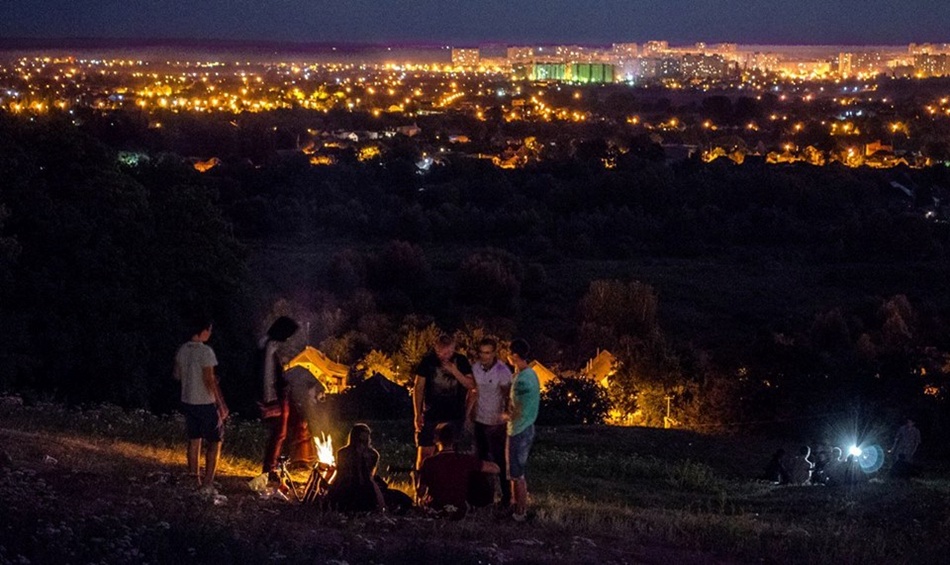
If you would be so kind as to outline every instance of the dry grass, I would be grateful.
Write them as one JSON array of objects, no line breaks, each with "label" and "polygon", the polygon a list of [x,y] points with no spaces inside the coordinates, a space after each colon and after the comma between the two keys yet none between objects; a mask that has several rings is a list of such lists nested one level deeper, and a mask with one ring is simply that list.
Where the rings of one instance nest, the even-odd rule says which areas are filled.
[{"label": "dry grass", "polygon": [[[221,472],[222,491],[229,499],[218,507],[175,480],[185,468],[180,419],[100,407],[72,411],[56,405],[22,406],[8,399],[0,407],[0,445],[13,461],[0,468],[0,513],[22,518],[0,526],[0,563],[18,560],[127,563],[182,561],[245,562],[251,561],[380,563],[633,562],[915,563],[942,562],[950,547],[945,533],[950,525],[950,483],[939,471],[910,483],[875,482],[851,488],[781,488],[740,477],[735,470],[761,466],[753,441],[658,430],[601,428],[542,429],[528,469],[536,517],[528,524],[517,525],[481,511],[461,521],[436,520],[423,516],[347,516],[257,497],[245,485],[257,472],[263,433],[255,422],[229,424]],[[374,424],[375,442],[386,464],[408,465],[413,457],[408,422]],[[396,486],[408,490],[410,485],[401,477]],[[764,442],[760,453],[767,456],[771,443]]]}]

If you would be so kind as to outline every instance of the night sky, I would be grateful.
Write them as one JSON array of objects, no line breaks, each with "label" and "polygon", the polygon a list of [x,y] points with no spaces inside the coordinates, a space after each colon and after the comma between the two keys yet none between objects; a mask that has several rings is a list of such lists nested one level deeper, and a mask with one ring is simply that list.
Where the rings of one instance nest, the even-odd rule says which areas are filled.
[{"label": "night sky", "polygon": [[482,43],[571,43],[604,44],[623,41],[641,42],[651,39],[665,39],[678,44],[698,41],[779,44],[904,44],[912,42],[950,42],[950,2],[943,0],[798,0],[778,3],[759,0],[479,0],[333,0],[3,0],[0,4],[0,38],[100,38],[266,40],[299,42],[413,43],[464,45]]}]

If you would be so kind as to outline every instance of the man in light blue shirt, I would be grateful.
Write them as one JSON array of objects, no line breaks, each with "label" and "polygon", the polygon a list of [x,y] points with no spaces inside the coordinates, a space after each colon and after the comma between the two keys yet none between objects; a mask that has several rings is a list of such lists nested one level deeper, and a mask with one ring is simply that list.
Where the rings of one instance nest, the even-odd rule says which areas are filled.
[{"label": "man in light blue shirt", "polygon": [[507,433],[508,437],[507,445],[508,477],[510,479],[514,498],[514,511],[512,516],[515,521],[522,522],[527,519],[528,492],[525,474],[528,457],[533,443],[535,432],[534,424],[537,418],[540,401],[540,388],[538,376],[528,365],[530,357],[530,347],[524,339],[515,339],[511,344],[508,359],[517,371],[513,379],[510,395],[510,411],[508,415]]}]

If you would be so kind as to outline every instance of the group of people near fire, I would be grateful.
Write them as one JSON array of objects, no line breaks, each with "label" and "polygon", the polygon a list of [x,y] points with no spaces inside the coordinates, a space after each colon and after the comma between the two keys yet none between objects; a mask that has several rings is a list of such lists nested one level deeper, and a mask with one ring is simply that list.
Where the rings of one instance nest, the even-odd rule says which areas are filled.
[{"label": "group of people near fire", "polygon": [[[456,350],[456,339],[443,333],[413,369],[412,393],[416,456],[413,470],[417,506],[459,517],[472,507],[494,505],[517,521],[526,520],[528,505],[526,470],[534,438],[540,400],[540,379],[530,366],[531,352],[527,342],[517,338],[510,343],[506,365],[498,357],[498,342],[487,337],[476,344],[474,363]],[[260,415],[267,434],[260,478],[280,489],[286,487],[280,463],[289,460],[312,464],[316,459],[314,439],[317,432],[329,429],[327,410],[320,405],[326,391],[318,379],[303,366],[284,366],[278,348],[298,331],[298,323],[287,317],[279,317],[270,327],[260,342],[257,371],[261,381]],[[203,492],[216,494],[214,480],[228,411],[215,375],[216,356],[206,343],[212,332],[211,320],[195,321],[190,339],[176,352],[173,377],[181,382],[181,403],[186,425],[188,473]],[[348,443],[337,452],[325,494],[330,506],[343,511],[372,511],[413,502],[406,495],[392,490],[375,474],[381,457],[372,445],[372,430],[359,422],[350,429]],[[777,449],[767,464],[762,478],[777,484],[854,484],[867,479],[856,453],[844,453],[840,447],[822,445],[813,450],[805,444],[792,455]],[[892,478],[910,478],[919,471],[913,459],[922,439],[912,417],[898,431],[890,452],[895,458],[888,472]],[[286,443],[291,455],[286,459],[279,458]],[[203,450],[205,458],[204,473],[200,473],[199,460]]]},{"label": "group of people near fire", "polygon": [[[525,521],[528,508],[527,465],[534,438],[540,399],[540,382],[530,365],[531,353],[528,342],[517,338],[510,343],[506,365],[498,357],[498,342],[488,337],[476,343],[474,364],[457,351],[454,337],[442,334],[413,369],[413,403],[416,458],[413,471],[416,505],[453,516],[464,515],[468,508],[493,505],[516,521]],[[320,404],[326,389],[307,369],[299,366],[286,368],[279,355],[279,347],[298,331],[298,323],[287,317],[279,317],[261,339],[257,372],[261,380],[261,418],[267,436],[262,464],[262,476],[279,490],[283,485],[280,454],[289,447],[291,461],[316,461],[313,436],[328,428],[327,412]],[[214,479],[228,411],[215,376],[216,355],[206,343],[213,329],[209,319],[195,322],[191,339],[179,348],[175,358],[174,378],[181,381],[181,398],[188,440],[187,458],[189,473],[202,491],[214,493]],[[359,422],[351,428],[347,444],[336,453],[333,475],[328,480],[327,497],[331,506],[343,511],[374,511],[399,502],[399,494],[388,490],[375,473],[381,456],[373,447],[370,427]],[[204,474],[198,472],[202,445],[205,457]]]}]

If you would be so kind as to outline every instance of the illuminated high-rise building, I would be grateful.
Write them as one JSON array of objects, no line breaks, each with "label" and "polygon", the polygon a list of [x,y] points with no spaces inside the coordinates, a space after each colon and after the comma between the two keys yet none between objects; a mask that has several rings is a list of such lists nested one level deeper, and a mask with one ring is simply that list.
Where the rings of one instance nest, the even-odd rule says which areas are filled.
[{"label": "illuminated high-rise building", "polygon": [[534,48],[522,46],[507,47],[507,59],[510,64],[530,62],[535,57]]},{"label": "illuminated high-rise building", "polygon": [[654,57],[665,54],[670,51],[669,44],[667,41],[649,41],[644,44],[642,50],[642,56],[647,57]]},{"label": "illuminated high-rise building", "polygon": [[619,64],[623,64],[623,62],[635,59],[638,55],[638,44],[634,43],[614,43],[611,49],[614,61],[615,61]]},{"label": "illuminated high-rise building", "polygon": [[887,71],[888,60],[882,52],[874,51],[860,51],[856,52],[839,53],[837,60],[837,71],[838,75],[844,78],[862,75],[871,75]]},{"label": "illuminated high-rise building", "polygon": [[852,60],[853,54],[849,53],[840,53],[838,57],[838,75],[844,78],[852,76]]},{"label": "illuminated high-rise building", "polygon": [[680,78],[682,75],[682,63],[680,57],[666,56],[658,59],[656,65],[656,77],[661,79],[674,78]]},{"label": "illuminated high-rise building", "polygon": [[565,79],[573,82],[584,83],[612,83],[615,79],[615,70],[613,65],[600,63],[575,63],[568,66]]},{"label": "illuminated high-rise building", "polygon": [[697,54],[685,54],[681,60],[681,73],[686,78],[709,79],[725,79],[736,73],[733,72],[735,68],[734,64],[728,61],[721,55],[715,55]]},{"label": "illuminated high-rise building", "polygon": [[547,80],[561,81],[565,80],[566,70],[566,65],[562,63],[536,63],[531,66],[530,80],[537,81],[549,81]]},{"label": "illuminated high-rise building", "polygon": [[574,62],[585,61],[587,56],[586,49],[578,45],[560,45],[554,47],[554,56],[561,62]]},{"label": "illuminated high-rise building", "polygon": [[452,64],[457,67],[477,67],[480,61],[480,53],[478,48],[452,48]]},{"label": "illuminated high-rise building", "polygon": [[950,54],[943,53],[935,54],[919,54],[914,57],[914,70],[916,75],[920,77],[937,77],[950,75]]}]

